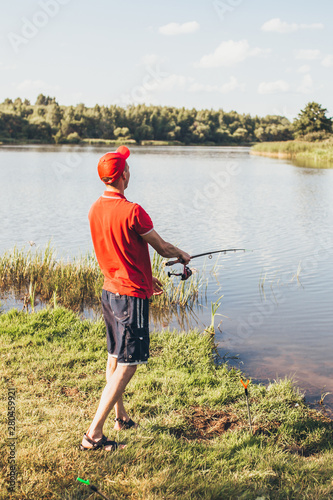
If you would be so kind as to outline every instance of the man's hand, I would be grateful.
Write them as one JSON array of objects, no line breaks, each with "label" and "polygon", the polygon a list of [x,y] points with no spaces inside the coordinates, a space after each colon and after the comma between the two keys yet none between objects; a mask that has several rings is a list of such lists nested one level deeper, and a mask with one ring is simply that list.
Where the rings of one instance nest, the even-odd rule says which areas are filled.
[{"label": "man's hand", "polygon": [[160,287],[164,286],[162,284],[157,278],[153,277],[152,279],[153,285],[153,295],[161,295],[163,293],[163,289]]},{"label": "man's hand", "polygon": [[190,262],[191,258],[191,256],[187,253],[183,251],[182,250],[178,258],[178,261],[186,265]]}]

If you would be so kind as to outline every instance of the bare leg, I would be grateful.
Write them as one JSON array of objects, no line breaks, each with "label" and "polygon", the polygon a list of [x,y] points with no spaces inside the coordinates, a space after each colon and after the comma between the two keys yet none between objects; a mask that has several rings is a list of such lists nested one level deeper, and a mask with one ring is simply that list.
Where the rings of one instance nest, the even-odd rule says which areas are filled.
[{"label": "bare leg", "polygon": [[[86,434],[93,440],[96,441],[102,438],[103,432],[103,426],[108,415],[119,399],[122,395],[128,383],[136,371],[137,366],[135,365],[130,366],[118,365],[109,379],[102,393],[101,399],[95,416]],[[82,445],[86,447],[92,447],[83,437]],[[105,447],[106,451],[112,447]]]},{"label": "bare leg", "polygon": [[[115,410],[116,418],[120,418],[125,421],[129,421],[129,417],[124,407],[122,394],[115,405]],[[117,358],[113,357],[108,353],[108,357],[106,369],[106,379],[107,383],[108,383],[113,374],[117,367]],[[121,425],[117,422],[116,421],[114,428],[116,430],[121,430]]]}]

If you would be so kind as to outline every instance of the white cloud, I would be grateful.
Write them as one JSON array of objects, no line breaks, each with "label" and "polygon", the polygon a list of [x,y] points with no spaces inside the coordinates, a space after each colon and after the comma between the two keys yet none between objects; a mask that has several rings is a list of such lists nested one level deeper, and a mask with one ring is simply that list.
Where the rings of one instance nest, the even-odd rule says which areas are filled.
[{"label": "white cloud", "polygon": [[313,89],[313,82],[312,78],[310,74],[306,74],[303,78],[301,84],[297,89],[297,92],[304,94],[306,94],[310,93]]},{"label": "white cloud", "polygon": [[215,92],[226,93],[231,92],[238,89],[244,92],[245,84],[239,84],[235,77],[231,76],[230,81],[222,85],[209,85],[197,83],[192,83],[188,89],[188,91],[193,92],[203,91],[206,92]]},{"label": "white cloud", "polygon": [[184,89],[186,85],[190,79],[188,77],[180,75],[175,74],[171,74],[159,82],[156,82],[156,87],[158,91],[171,91],[175,89]]},{"label": "white cloud", "polygon": [[146,90],[152,92],[161,91],[165,91],[169,92],[175,89],[184,89],[188,83],[192,82],[193,80],[192,78],[181,75],[174,74],[170,74],[160,79],[152,81],[149,85],[149,87],[147,86]]},{"label": "white cloud", "polygon": [[43,81],[39,80],[31,81],[33,80],[24,80],[24,81],[18,84],[17,84],[16,88],[19,90],[35,90],[43,87],[44,83]]},{"label": "white cloud", "polygon": [[321,55],[321,54],[320,50],[302,49],[300,50],[295,50],[294,53],[296,59],[313,60],[320,59]]},{"label": "white cloud", "polygon": [[191,21],[193,22],[187,22],[182,24],[176,23],[170,23],[159,28],[159,33],[163,34],[164,35],[171,35],[188,34],[196,32],[199,29],[200,25],[195,21]]},{"label": "white cloud", "polygon": [[153,65],[160,61],[159,57],[155,54],[146,54],[142,59],[142,63],[145,65]]},{"label": "white cloud", "polygon": [[284,80],[280,80],[273,82],[263,82],[259,84],[258,91],[259,94],[277,94],[286,92],[291,91],[289,92],[304,94],[308,94],[312,92],[314,88],[314,83],[312,78],[310,74],[305,74],[302,78],[300,85],[296,86],[297,85],[291,85]]},{"label": "white cloud", "polygon": [[24,81],[16,85],[16,88],[21,91],[27,91],[25,92],[34,91],[40,91],[44,93],[54,92],[59,90],[61,88],[58,86],[51,86],[40,80],[24,80]]},{"label": "white cloud", "polygon": [[[306,60],[320,60],[322,66],[329,68],[333,66],[333,55],[329,54],[323,55],[320,50],[314,49],[315,50],[308,49],[305,49],[301,50],[295,50],[294,53],[295,58],[301,60],[301,59]],[[307,65],[305,65],[300,68],[299,67],[299,72],[308,72],[311,68]],[[304,71],[301,71],[301,68],[304,68]]]},{"label": "white cloud", "polygon": [[304,29],[311,29],[309,30],[318,29],[323,29],[324,25],[321,23],[306,24],[288,23],[283,21],[279,18],[274,18],[262,24],[261,30],[268,32],[276,32],[284,34],[293,32]]},{"label": "white cloud", "polygon": [[308,73],[310,70],[311,69],[309,65],[303,65],[299,67],[297,71],[300,73]]},{"label": "white cloud", "polygon": [[287,118],[291,121],[294,119],[295,115],[295,114],[294,110],[285,105],[280,108],[278,108],[274,107],[270,113],[267,114],[271,114],[279,116],[283,116]]},{"label": "white cloud", "polygon": [[215,50],[214,53],[203,56],[198,63],[195,64],[195,67],[209,68],[225,66],[232,66],[243,61],[249,57],[269,54],[270,49],[265,49],[255,48],[251,49],[247,40],[241,40],[237,42],[230,40],[222,42]]},{"label": "white cloud", "polygon": [[[71,94],[70,102],[75,103],[80,103],[84,102],[87,106],[88,105],[85,98],[85,94],[82,92],[75,92]],[[95,102],[91,105],[93,106],[97,103]]]},{"label": "white cloud", "polygon": [[283,93],[289,91],[290,87],[288,83],[283,80],[277,80],[279,81],[271,82],[261,82],[258,87],[258,93],[261,94],[272,94]]},{"label": "white cloud", "polygon": [[324,67],[332,67],[333,65],[333,55],[326,55],[323,59],[321,63]]},{"label": "white cloud", "polygon": [[1,62],[0,63],[0,70],[3,71],[7,71],[14,70],[18,67],[17,66],[13,64],[9,64],[7,65]]}]

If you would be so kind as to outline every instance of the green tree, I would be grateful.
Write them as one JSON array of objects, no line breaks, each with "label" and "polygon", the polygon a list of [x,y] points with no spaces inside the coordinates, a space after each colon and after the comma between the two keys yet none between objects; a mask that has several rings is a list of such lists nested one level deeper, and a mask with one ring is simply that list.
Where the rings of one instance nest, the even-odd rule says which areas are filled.
[{"label": "green tree", "polygon": [[49,96],[44,96],[43,94],[39,94],[37,97],[35,104],[36,105],[42,105],[46,106],[51,104],[55,104],[57,103],[55,98],[53,96],[53,98]]},{"label": "green tree", "polygon": [[46,98],[43,94],[39,94],[37,97],[35,104],[36,105],[46,105]]},{"label": "green tree", "polygon": [[22,105],[22,99],[18,97],[18,98],[15,99],[14,104],[14,105],[16,109],[20,109]]},{"label": "green tree", "polygon": [[215,131],[214,139],[217,144],[229,143],[232,142],[231,132],[228,129],[225,125],[221,125],[223,126],[217,128]]},{"label": "green tree", "polygon": [[194,142],[204,142],[208,140],[208,137],[210,132],[210,128],[208,124],[201,122],[200,122],[196,120],[190,128],[190,129],[192,133],[192,137]]},{"label": "green tree", "polygon": [[332,133],[332,118],[326,117],[327,109],[322,107],[321,105],[315,102],[309,102],[304,109],[299,113],[298,118],[294,119],[293,126],[294,130],[297,136],[303,136],[306,134],[323,131],[325,132]]},{"label": "green tree", "polygon": [[28,133],[27,133],[29,126],[29,122],[25,119],[18,115],[7,113],[0,113],[0,136],[1,138],[17,140],[24,140],[28,138]]},{"label": "green tree", "polygon": [[29,123],[29,124],[26,130],[26,135],[27,139],[33,142],[44,143],[53,143],[52,129],[49,123],[43,121],[39,123]]},{"label": "green tree", "polygon": [[246,142],[246,141],[248,138],[248,133],[247,129],[240,127],[236,129],[232,136],[233,139],[237,142]]},{"label": "green tree", "polygon": [[130,136],[130,132],[128,128],[126,127],[119,127],[115,129],[113,133],[114,133],[114,135],[117,139],[120,138],[127,138]]},{"label": "green tree", "polygon": [[[31,105],[29,101],[18,98],[14,100],[6,99],[0,106],[0,113],[10,115],[10,119],[2,116],[1,121],[2,137],[6,140],[35,140],[39,142],[54,141],[58,143],[78,142],[86,138],[118,139],[123,142],[133,138],[138,142],[145,140],[175,140],[187,144],[200,144],[209,143],[218,144],[249,143],[255,140],[264,141],[293,139],[293,127],[285,117],[280,116],[252,117],[248,114],[240,114],[235,111],[225,112],[221,110],[175,108],[170,106],[134,105],[123,107],[113,105],[109,107],[96,105],[88,108],[82,103],[72,106],[60,106],[54,98],[40,94],[37,98],[36,104]],[[312,140],[327,132],[320,131],[312,133]],[[308,140],[308,134],[301,139]],[[17,120],[17,116],[26,120]]]},{"label": "green tree", "polygon": [[78,133],[76,132],[69,134],[66,139],[66,142],[73,144],[77,144],[81,142],[81,139]]},{"label": "green tree", "polygon": [[55,103],[47,107],[47,113],[46,118],[49,123],[54,127],[58,127],[60,124],[63,115],[62,111],[60,107],[57,103]]}]

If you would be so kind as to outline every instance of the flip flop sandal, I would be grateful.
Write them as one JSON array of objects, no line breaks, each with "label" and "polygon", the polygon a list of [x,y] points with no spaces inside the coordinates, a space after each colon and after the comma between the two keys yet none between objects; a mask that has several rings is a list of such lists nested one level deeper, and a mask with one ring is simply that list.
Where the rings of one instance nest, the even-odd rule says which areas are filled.
[{"label": "flip flop sandal", "polygon": [[122,429],[126,429],[126,430],[136,426],[136,423],[131,419],[130,419],[127,421],[125,421],[120,418],[115,418],[115,421],[119,423]]},{"label": "flip flop sandal", "polygon": [[103,435],[101,439],[97,441],[95,441],[91,439],[85,434],[84,433],[84,437],[91,445],[92,443],[92,447],[84,447],[81,443],[80,448],[81,451],[90,450],[96,450],[102,448],[106,446],[112,446],[112,451],[115,451],[118,447],[118,443],[114,441],[110,441],[107,437]]}]

